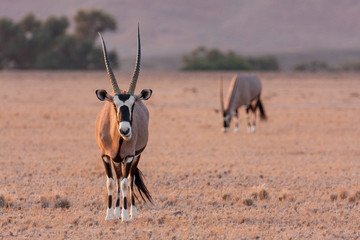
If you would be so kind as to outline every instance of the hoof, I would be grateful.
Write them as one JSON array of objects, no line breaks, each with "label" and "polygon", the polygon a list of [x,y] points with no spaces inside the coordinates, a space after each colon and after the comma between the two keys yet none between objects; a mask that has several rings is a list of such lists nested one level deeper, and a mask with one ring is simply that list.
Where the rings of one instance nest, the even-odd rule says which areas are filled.
[{"label": "hoof", "polygon": [[120,207],[116,207],[114,211],[115,219],[120,219],[121,215],[120,214]]},{"label": "hoof", "polygon": [[131,206],[130,212],[131,214],[131,219],[135,219],[138,218],[137,209],[135,206]]},{"label": "hoof", "polygon": [[122,209],[122,219],[123,223],[125,221],[130,221],[130,219],[128,211],[124,209]]},{"label": "hoof", "polygon": [[110,220],[114,219],[113,210],[112,208],[108,208],[106,214],[105,220]]}]

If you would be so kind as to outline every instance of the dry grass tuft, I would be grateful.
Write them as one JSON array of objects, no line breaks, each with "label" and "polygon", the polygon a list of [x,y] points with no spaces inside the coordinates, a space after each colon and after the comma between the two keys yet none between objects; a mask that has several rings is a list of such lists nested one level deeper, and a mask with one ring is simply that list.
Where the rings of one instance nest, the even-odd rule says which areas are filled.
[{"label": "dry grass tuft", "polygon": [[346,190],[342,190],[344,191],[341,191],[339,195],[341,199],[346,199],[349,195],[349,194]]},{"label": "dry grass tuft", "polygon": [[353,204],[356,203],[357,198],[356,198],[355,194],[354,196],[352,196],[348,199],[349,203]]},{"label": "dry grass tuft", "polygon": [[158,224],[160,225],[165,223],[165,217],[162,217],[158,219]]},{"label": "dry grass tuft", "polygon": [[[15,206],[15,202],[16,202],[14,198],[10,196],[6,196],[6,198],[3,194],[1,195],[0,196],[0,208],[13,208],[17,207]],[[21,209],[19,206],[18,209]]]},{"label": "dry grass tuft", "polygon": [[70,202],[66,199],[60,199],[56,200],[54,207],[56,208],[69,209],[70,207]]},{"label": "dry grass tuft", "polygon": [[42,196],[41,198],[40,196],[40,203],[42,208],[48,208],[50,205],[50,201],[46,200],[48,199],[46,198]]},{"label": "dry grass tuft", "polygon": [[80,217],[76,218],[72,221],[72,223],[73,225],[78,226],[80,222]]},{"label": "dry grass tuft", "polygon": [[283,192],[279,195],[278,200],[280,201],[284,201],[288,198],[288,194],[285,192]]},{"label": "dry grass tuft", "polygon": [[355,196],[359,201],[360,199],[360,191],[356,191]]},{"label": "dry grass tuft", "polygon": [[262,200],[269,199],[269,193],[264,189],[263,189],[259,191],[259,199]]},{"label": "dry grass tuft", "polygon": [[257,200],[258,196],[258,193],[257,192],[253,192],[251,195],[252,199]]},{"label": "dry grass tuft", "polygon": [[336,194],[331,194],[330,197],[331,201],[336,201],[338,197],[338,195]]},{"label": "dry grass tuft", "polygon": [[243,202],[243,204],[245,204],[247,206],[252,206],[254,202],[252,201],[254,200],[247,198],[249,199],[245,199]]},{"label": "dry grass tuft", "polygon": [[269,199],[270,196],[269,195],[268,191],[264,190],[267,188],[265,188],[265,184],[261,184],[263,185],[255,186],[253,187],[251,193],[251,198],[254,200],[260,199],[261,200]]},{"label": "dry grass tuft", "polygon": [[6,201],[5,197],[1,195],[0,198],[0,208],[2,208],[6,207],[7,204]]},{"label": "dry grass tuft", "polygon": [[42,208],[49,208],[49,207],[65,209],[69,209],[71,204],[70,203],[67,199],[59,197],[61,196],[59,195],[54,195],[56,196],[44,197],[46,196],[41,196],[40,199],[40,203]]},{"label": "dry grass tuft", "polygon": [[229,194],[224,194],[222,197],[223,200],[228,201],[226,200],[231,200],[231,195]]}]

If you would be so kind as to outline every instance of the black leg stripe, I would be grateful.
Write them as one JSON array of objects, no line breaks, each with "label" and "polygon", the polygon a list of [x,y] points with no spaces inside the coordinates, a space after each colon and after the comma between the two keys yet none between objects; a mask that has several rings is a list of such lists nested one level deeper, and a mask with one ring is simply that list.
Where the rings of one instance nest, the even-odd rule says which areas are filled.
[{"label": "black leg stripe", "polygon": [[127,207],[127,197],[124,197],[124,208],[126,211]]},{"label": "black leg stripe", "polygon": [[104,161],[103,161],[105,168],[106,175],[110,178],[112,178],[112,174],[111,167],[110,163],[108,163]]},{"label": "black leg stripe", "polygon": [[133,195],[131,201],[132,199],[132,205],[135,206],[135,199]]},{"label": "black leg stripe", "polygon": [[108,198],[108,208],[111,208],[112,206],[112,195],[109,195]]},{"label": "black leg stripe", "polygon": [[116,202],[116,207],[119,207],[120,205],[120,199],[118,198]]}]

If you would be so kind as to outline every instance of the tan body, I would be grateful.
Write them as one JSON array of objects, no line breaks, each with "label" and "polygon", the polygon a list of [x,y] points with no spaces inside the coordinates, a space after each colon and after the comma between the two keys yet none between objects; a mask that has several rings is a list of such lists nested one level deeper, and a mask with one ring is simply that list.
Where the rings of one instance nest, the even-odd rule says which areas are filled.
[{"label": "tan body", "polygon": [[[107,53],[105,43],[100,33],[99,34],[102,43],[105,65],[113,92],[113,94],[108,94],[106,90],[100,89],[95,91],[96,95],[99,100],[105,102],[96,119],[95,130],[96,141],[100,150],[101,159],[104,165],[107,178],[106,184],[108,192],[108,205],[105,219],[110,220],[114,218],[124,221],[130,220],[128,209],[128,190],[130,190],[130,212],[131,218],[137,218],[137,210],[135,204],[135,199],[134,186],[136,186],[141,197],[145,202],[145,198],[152,200],[150,193],[144,183],[142,174],[138,166],[141,154],[147,145],[148,137],[148,132],[149,114],[148,110],[142,101],[147,100],[151,97],[152,89],[143,89],[140,94],[135,94],[135,89],[140,70],[141,48],[139,26],[138,27],[138,49],[135,67],[128,91],[121,90],[118,85],[110,64]],[[112,202],[112,195],[115,190],[115,184],[112,167],[116,172],[117,195],[116,205],[114,210]]]},{"label": "tan body", "polygon": [[128,140],[123,142],[120,150],[119,151],[120,136],[119,129],[119,125],[117,121],[116,112],[113,104],[109,102],[105,102],[103,107],[97,116],[95,130],[96,140],[99,147],[101,156],[108,156],[112,159],[116,159],[117,155],[122,159],[140,154],[146,146],[148,139],[148,130],[149,114],[148,110],[142,101],[138,101],[134,106],[132,127],[134,135]]},{"label": "tan body", "polygon": [[229,88],[224,110],[234,113],[240,106],[248,106],[251,102],[253,100],[260,94],[262,89],[262,85],[258,77],[254,75],[235,75],[232,80]]},{"label": "tan body", "polygon": [[[236,118],[235,128],[235,132],[239,132],[239,124],[238,109],[242,106],[246,107],[247,118],[248,122],[249,132],[256,132],[256,109],[258,108],[260,112],[261,119],[266,119],[266,116],[260,97],[262,89],[262,84],[258,77],[254,75],[235,75],[232,79],[229,88],[226,101],[224,105],[222,94],[222,79],[220,82],[220,95],[221,107],[223,115],[224,125],[223,132],[228,132],[232,116]],[[251,124],[250,117],[250,109],[253,114],[253,120]]]}]

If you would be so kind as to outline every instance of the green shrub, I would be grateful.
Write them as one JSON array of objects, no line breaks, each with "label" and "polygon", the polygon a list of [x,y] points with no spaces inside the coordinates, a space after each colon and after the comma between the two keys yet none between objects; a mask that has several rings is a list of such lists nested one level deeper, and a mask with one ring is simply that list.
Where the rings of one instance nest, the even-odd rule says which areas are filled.
[{"label": "green shrub", "polygon": [[333,70],[327,64],[327,63],[320,61],[309,61],[311,62],[306,62],[295,65],[293,68],[294,71],[309,72],[313,72],[328,71]]},{"label": "green shrub", "polygon": [[217,49],[208,49],[203,46],[200,46],[195,49],[182,57],[182,62],[184,63],[183,70],[233,70],[256,71],[279,71],[279,66],[277,60],[271,56],[247,57],[242,56],[230,51],[227,53],[223,53]]},{"label": "green shrub", "polygon": [[[81,9],[75,16],[75,35],[67,34],[66,31],[69,26],[69,20],[65,17],[60,17],[50,16],[44,21],[40,21],[32,14],[27,15],[17,23],[7,18],[0,18],[0,69],[4,68],[23,69],[103,69],[104,65],[101,48],[96,46],[97,32],[102,32],[116,29],[116,23],[113,17],[100,10],[83,11]],[[109,55],[112,66],[116,68],[118,64],[116,52],[110,50]]]}]

